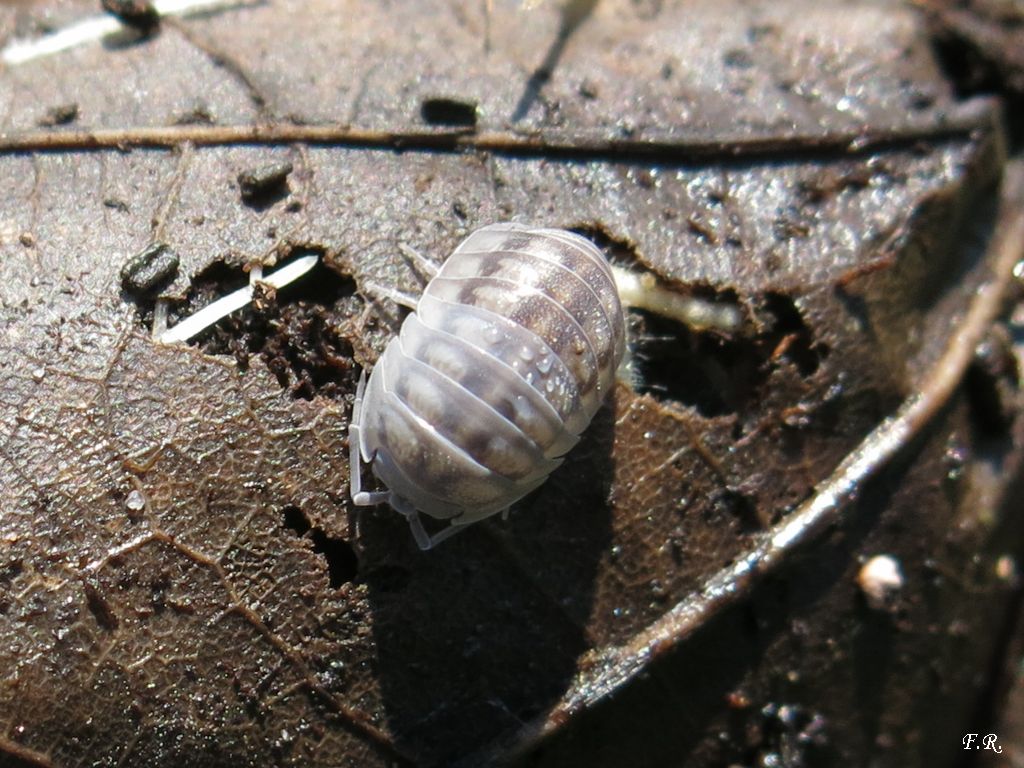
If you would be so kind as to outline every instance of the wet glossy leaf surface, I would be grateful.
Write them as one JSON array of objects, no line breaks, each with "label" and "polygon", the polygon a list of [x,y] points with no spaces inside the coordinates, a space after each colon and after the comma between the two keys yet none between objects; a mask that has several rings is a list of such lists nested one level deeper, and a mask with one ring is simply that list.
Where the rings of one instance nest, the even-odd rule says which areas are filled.
[{"label": "wet glossy leaf surface", "polygon": [[[993,236],[1011,209],[996,205],[1005,158],[995,102],[960,99],[934,57],[923,16],[886,5],[601,2],[523,10],[497,2],[487,48],[479,3],[420,3],[400,25],[387,5],[346,3],[223,4],[166,19],[144,38],[123,32],[32,59],[24,46],[100,13],[94,3],[17,4],[0,10],[3,37],[0,232],[0,761],[16,765],[383,765],[509,762],[531,765],[742,765],[949,764],[984,688],[1015,587],[996,571],[999,556],[1021,556],[1020,522],[1005,514],[1020,484],[1022,425],[1015,353],[1004,323],[995,325],[958,394],[863,487],[838,524],[684,639],[660,621],[807,501],[847,455],[908,397],[926,388],[984,286],[1001,276]],[[740,328],[702,331],[646,312],[630,316],[637,377],[621,385],[567,463],[506,522],[488,520],[429,553],[417,552],[403,520],[387,509],[354,511],[348,500],[346,423],[360,367],[374,363],[402,316],[392,305],[365,301],[372,283],[415,292],[422,282],[399,245],[439,260],[477,225],[512,218],[583,230],[621,266],[652,271],[679,291],[741,312]],[[122,269],[153,243],[167,244],[179,261],[157,289],[174,322],[246,282],[245,268],[316,253],[317,271],[182,346],[152,341],[156,296],[123,288]],[[870,612],[855,585],[861,559],[884,551],[901,559],[907,583],[893,613]],[[253,123],[284,127],[295,139],[236,141],[219,130]],[[632,654],[638,638],[663,632],[664,653]],[[161,149],[131,137],[141,129],[167,130]],[[619,661],[643,673],[608,684]],[[123,148],[104,142],[101,131],[122,131]]]}]

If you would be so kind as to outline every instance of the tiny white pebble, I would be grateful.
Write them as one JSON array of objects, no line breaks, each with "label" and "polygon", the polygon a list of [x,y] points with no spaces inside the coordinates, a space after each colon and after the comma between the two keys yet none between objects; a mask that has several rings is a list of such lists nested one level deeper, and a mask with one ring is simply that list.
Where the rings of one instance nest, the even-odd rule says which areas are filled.
[{"label": "tiny white pebble", "polygon": [[145,500],[142,494],[137,490],[133,490],[128,495],[125,502],[128,509],[134,511],[139,511],[143,509],[145,505]]},{"label": "tiny white pebble", "polygon": [[31,374],[34,381],[38,382],[42,381],[45,377],[45,372],[43,368],[39,367],[34,369]]},{"label": "tiny white pebble", "polygon": [[997,559],[995,570],[996,575],[999,579],[1012,585],[1016,585],[1020,577],[1016,561],[1011,555],[1003,555]]},{"label": "tiny white pebble", "polygon": [[877,610],[886,610],[891,609],[895,598],[904,585],[904,578],[899,561],[889,555],[876,555],[863,564],[858,574],[857,580],[870,608]]}]

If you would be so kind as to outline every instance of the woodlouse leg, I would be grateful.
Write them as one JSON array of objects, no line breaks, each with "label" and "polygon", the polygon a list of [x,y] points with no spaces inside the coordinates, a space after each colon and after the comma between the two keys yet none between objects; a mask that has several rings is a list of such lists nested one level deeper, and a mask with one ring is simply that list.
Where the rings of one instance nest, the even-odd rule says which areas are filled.
[{"label": "woodlouse leg", "polygon": [[479,516],[475,518],[469,518],[464,514],[451,520],[451,524],[437,533],[432,535],[428,534],[422,523],[420,513],[411,502],[398,496],[391,503],[395,509],[406,517],[415,540],[420,549],[424,551],[428,550],[467,528],[469,524],[490,515]]},{"label": "woodlouse leg", "polygon": [[504,521],[507,517],[511,507],[498,511],[475,515],[464,513],[453,519],[448,527],[433,535],[428,534],[422,524],[419,512],[414,509],[410,511],[402,511],[409,523],[413,536],[421,550],[428,550],[459,533],[474,523],[499,513]]},{"label": "woodlouse leg", "polygon": [[412,512],[405,515],[408,522],[415,541],[420,550],[426,551],[432,548],[436,543],[433,538],[427,533],[423,525],[418,512],[414,510]]},{"label": "woodlouse leg", "polygon": [[433,279],[439,271],[440,267],[411,247],[403,243],[399,243],[397,248],[429,279]]},{"label": "woodlouse leg", "polygon": [[[399,305],[415,311],[417,307],[419,296],[372,280],[363,280],[361,284],[364,294],[373,301],[386,298]],[[434,278],[440,270],[438,266],[414,249],[403,243],[399,243],[398,248],[413,264],[417,270],[421,273],[420,277],[426,277],[428,281]]]},{"label": "woodlouse leg", "polygon": [[428,534],[423,525],[420,513],[411,502],[401,497],[397,497],[392,500],[392,507],[406,518],[416,544],[422,551],[426,551],[458,532],[458,528],[453,525],[433,535]]},{"label": "woodlouse leg", "polygon": [[361,374],[353,407],[353,412],[348,431],[350,471],[350,496],[354,505],[359,506],[370,506],[390,501],[391,495],[390,491],[363,491],[361,474],[362,470],[362,460],[360,448],[360,442],[359,419],[366,382],[365,369]]},{"label": "woodlouse leg", "polygon": [[412,512],[404,513],[409,523],[414,539],[421,550],[425,551],[430,549],[465,529],[468,525],[461,525],[453,523],[448,527],[433,535],[428,534],[424,528],[418,511],[414,510]]},{"label": "woodlouse leg", "polygon": [[503,519],[507,519],[507,514],[510,509],[510,507],[503,510],[483,512],[472,512],[464,511],[457,517],[452,519],[452,523],[453,527],[464,528],[474,523],[487,519],[496,515],[501,515]]},{"label": "woodlouse leg", "polygon": [[389,299],[395,303],[415,311],[418,301],[418,297],[406,292],[365,279],[362,283],[363,290],[369,294],[375,299],[381,298],[385,298]]}]

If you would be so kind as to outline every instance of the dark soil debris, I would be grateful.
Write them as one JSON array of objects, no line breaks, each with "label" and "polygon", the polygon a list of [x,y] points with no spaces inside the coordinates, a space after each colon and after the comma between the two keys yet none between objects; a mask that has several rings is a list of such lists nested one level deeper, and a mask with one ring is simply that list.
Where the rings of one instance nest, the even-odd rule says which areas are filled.
[{"label": "dark soil debris", "polygon": [[150,295],[171,281],[177,274],[179,266],[179,256],[165,243],[152,243],[130,259],[122,268],[120,275],[123,289],[133,296]]},{"label": "dark soil debris", "polygon": [[97,622],[103,629],[110,630],[116,629],[119,625],[119,621],[111,605],[103,596],[96,586],[88,582],[83,583],[85,592],[87,605]]},{"label": "dark soil debris", "polygon": [[780,768],[805,768],[832,765],[835,756],[829,749],[828,722],[823,716],[796,705],[769,703],[746,721],[745,738],[750,746],[746,764],[752,766],[776,766]]},{"label": "dark soil debris", "polygon": [[47,109],[45,115],[36,122],[41,127],[52,127],[69,124],[75,121],[79,115],[79,104],[72,102],[71,103],[61,104]]},{"label": "dark soil debris", "polygon": [[115,16],[125,25],[144,34],[150,34],[158,28],[160,21],[160,13],[149,0],[100,0],[103,9]]},{"label": "dark soil debris", "polygon": [[977,438],[987,437],[1004,438],[1008,435],[1016,413],[1014,405],[1019,383],[1019,371],[1008,335],[1003,327],[997,326],[985,341],[976,348],[974,361],[968,369],[965,381],[965,389]]},{"label": "dark soil debris", "polygon": [[772,353],[773,361],[781,358],[787,360],[796,366],[802,376],[806,377],[816,373],[822,358],[827,356],[829,351],[827,345],[814,343],[812,331],[806,324],[794,300],[787,295],[769,292],[765,294],[764,307],[775,320],[766,338],[778,340]]},{"label": "dark soil debris", "polygon": [[[352,361],[353,349],[342,333],[358,310],[354,281],[331,270],[321,263],[300,280],[279,290],[268,290],[259,284],[252,305],[224,319],[192,341],[208,354],[233,356],[242,370],[247,370],[253,357],[260,357],[282,386],[297,398],[312,399],[315,395],[338,398],[354,389],[356,373]],[[195,278],[188,298],[171,313],[171,325],[224,295],[245,285],[247,279],[244,273],[217,261]],[[295,251],[289,257],[304,255]]]},{"label": "dark soil debris", "polygon": [[126,213],[129,211],[129,206],[125,201],[114,197],[108,197],[103,200],[103,205],[108,208],[121,212]]},{"label": "dark soil debris", "polygon": [[256,207],[263,207],[271,204],[287,196],[289,192],[287,181],[288,177],[293,171],[293,165],[289,160],[243,171],[237,175],[241,198],[248,205]]}]

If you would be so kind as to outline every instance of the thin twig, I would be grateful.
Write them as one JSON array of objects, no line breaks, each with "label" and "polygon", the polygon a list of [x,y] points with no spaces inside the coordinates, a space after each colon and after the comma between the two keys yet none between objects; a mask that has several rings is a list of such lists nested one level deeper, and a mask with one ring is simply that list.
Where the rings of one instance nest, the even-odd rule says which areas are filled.
[{"label": "thin twig", "polygon": [[32,766],[36,768],[53,768],[54,764],[48,755],[33,750],[7,738],[0,737],[0,759],[5,755],[12,758],[17,765]]},{"label": "thin twig", "polygon": [[839,153],[847,157],[886,148],[912,146],[923,140],[966,139],[979,130],[994,126],[997,112],[986,108],[987,100],[979,100],[949,116],[945,122],[881,131],[855,131],[773,137],[741,135],[689,140],[684,137],[656,136],[631,139],[589,138],[547,132],[543,134],[472,130],[394,131],[335,125],[260,124],[238,125],[177,125],[85,130],[37,130],[0,134],[0,152],[78,151],[141,148],[174,148],[187,142],[197,146],[303,144],[410,150],[486,151],[528,155],[615,155],[702,160],[722,160],[790,154]]}]

